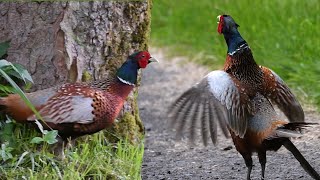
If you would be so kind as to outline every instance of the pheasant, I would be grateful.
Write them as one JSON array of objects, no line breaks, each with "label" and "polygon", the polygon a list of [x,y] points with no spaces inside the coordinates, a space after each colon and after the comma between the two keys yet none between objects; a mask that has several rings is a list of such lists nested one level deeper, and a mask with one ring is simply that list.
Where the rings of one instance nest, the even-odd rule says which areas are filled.
[{"label": "pheasant", "polygon": [[[74,139],[83,135],[95,133],[107,127],[111,126],[121,109],[128,95],[133,89],[137,80],[137,76],[139,68],[145,68],[151,62],[158,61],[151,57],[147,51],[142,51],[131,54],[128,58],[118,70],[115,77],[100,81],[93,82],[89,84],[79,83],[68,83],[55,87],[25,94],[38,111],[45,122],[43,125],[45,129],[52,129],[57,130],[62,140],[66,142],[68,138]],[[15,94],[0,98],[0,104],[6,113],[13,117],[19,123],[33,122],[36,118],[30,108],[28,108],[19,95]]]},{"label": "pheasant", "polygon": [[[218,33],[223,34],[228,47],[227,55],[223,70],[216,70],[211,72],[200,81],[181,95],[172,105],[169,109],[169,116],[171,119],[171,125],[177,132],[178,137],[182,135],[185,129],[188,131],[190,140],[194,142],[197,127],[201,127],[201,134],[204,145],[208,145],[208,136],[210,136],[213,144],[216,144],[217,138],[217,124],[219,124],[222,131],[227,138],[230,134],[237,150],[243,157],[248,170],[247,173],[247,179],[249,180],[253,164],[252,161],[252,153],[257,152],[261,166],[261,178],[264,179],[266,160],[266,151],[271,150],[277,151],[282,145],[292,152],[295,157],[306,171],[315,179],[320,179],[319,175],[305,159],[290,140],[290,137],[295,137],[300,135],[300,130],[313,124],[304,122],[304,113],[302,108],[296,98],[281,78],[274,72],[266,67],[257,65],[253,57],[252,52],[248,44],[241,36],[238,30],[239,25],[228,15],[222,15],[218,17]],[[279,107],[280,110],[286,115],[290,122],[282,120],[278,117],[271,102]]]}]

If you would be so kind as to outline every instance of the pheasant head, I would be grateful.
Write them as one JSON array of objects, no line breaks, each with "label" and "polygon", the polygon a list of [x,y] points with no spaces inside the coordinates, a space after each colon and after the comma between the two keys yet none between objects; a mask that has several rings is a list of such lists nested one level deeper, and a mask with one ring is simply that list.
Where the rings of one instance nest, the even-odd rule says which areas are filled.
[{"label": "pheasant head", "polygon": [[216,18],[218,18],[218,28],[217,30],[219,34],[223,34],[226,42],[228,46],[228,53],[229,55],[233,55],[236,51],[237,49],[243,45],[247,44],[245,40],[242,38],[238,30],[238,27],[240,27],[234,20],[230,15],[220,15]]},{"label": "pheasant head", "polygon": [[141,52],[137,52],[130,55],[125,63],[118,69],[117,74],[117,78],[122,82],[127,84],[132,85],[136,84],[137,80],[137,74],[139,69],[142,68],[146,68],[149,63],[154,62],[158,62],[155,58],[151,57],[151,55],[146,51],[139,51]]},{"label": "pheasant head", "polygon": [[233,32],[231,31],[237,30],[238,27],[240,27],[233,19],[230,15],[220,15],[217,17],[218,21],[218,33],[222,34],[222,33],[226,34],[225,33]]}]

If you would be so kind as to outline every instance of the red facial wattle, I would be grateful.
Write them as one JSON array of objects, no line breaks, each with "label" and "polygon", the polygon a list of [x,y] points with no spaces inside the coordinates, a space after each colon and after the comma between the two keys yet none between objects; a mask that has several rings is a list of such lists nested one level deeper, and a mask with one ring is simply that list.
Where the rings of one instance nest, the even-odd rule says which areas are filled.
[{"label": "red facial wattle", "polygon": [[218,26],[218,29],[217,30],[219,34],[222,34],[223,24],[223,16],[221,15],[217,17],[219,18]]},{"label": "red facial wattle", "polygon": [[146,68],[148,64],[148,60],[150,59],[150,54],[147,52],[142,52],[139,58],[139,59],[138,63],[140,68]]},{"label": "red facial wattle", "polygon": [[138,62],[140,68],[146,68],[147,64],[148,64],[148,60],[143,59]]}]

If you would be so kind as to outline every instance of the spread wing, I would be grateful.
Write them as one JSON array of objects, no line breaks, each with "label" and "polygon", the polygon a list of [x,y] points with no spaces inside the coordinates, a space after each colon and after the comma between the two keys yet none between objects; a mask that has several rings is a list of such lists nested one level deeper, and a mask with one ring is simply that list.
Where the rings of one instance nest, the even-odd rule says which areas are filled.
[{"label": "spread wing", "polygon": [[275,104],[279,107],[282,112],[286,115],[290,122],[304,122],[304,112],[300,104],[294,95],[289,88],[284,82],[276,73],[269,69],[265,67],[261,67],[264,73],[265,86],[267,94],[267,97]]},{"label": "spread wing", "polygon": [[202,81],[192,87],[181,95],[172,105],[169,110],[169,115],[172,121],[172,125],[176,128],[178,136],[182,135],[184,130],[188,129],[190,133],[190,137],[191,141],[194,141],[196,127],[200,123],[202,137],[204,144],[207,145],[207,138],[210,134],[213,143],[216,144],[217,134],[217,124],[219,123],[222,130],[225,135],[228,136],[228,127],[237,135],[243,137],[246,131],[248,122],[247,118],[250,108],[250,102],[248,97],[245,93],[241,93],[238,88],[236,83],[232,79],[226,72],[218,70],[219,71],[213,71],[206,76]]},{"label": "spread wing", "polygon": [[[39,112],[44,121],[56,124],[67,123],[76,123],[85,124],[92,123],[94,119],[94,115],[92,113],[94,109],[92,105],[94,100],[90,97],[86,97],[82,95],[74,96],[69,96],[65,94],[61,94],[52,98],[41,108]],[[36,118],[34,114],[28,118],[29,121],[35,120]]]}]

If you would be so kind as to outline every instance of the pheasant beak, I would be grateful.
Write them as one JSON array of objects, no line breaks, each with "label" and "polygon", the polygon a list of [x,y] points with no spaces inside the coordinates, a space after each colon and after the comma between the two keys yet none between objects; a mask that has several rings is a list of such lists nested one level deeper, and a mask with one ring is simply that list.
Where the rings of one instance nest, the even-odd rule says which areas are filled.
[{"label": "pheasant beak", "polygon": [[220,16],[222,15],[218,15],[217,18],[217,24],[219,24],[220,20]]},{"label": "pheasant beak", "polygon": [[217,30],[219,34],[222,34],[223,24],[223,17],[224,16],[221,15],[217,16],[218,22],[217,21],[218,25],[218,29]]},{"label": "pheasant beak", "polygon": [[160,62],[158,60],[152,57],[150,57],[150,60],[149,58],[148,63],[155,62]]}]

